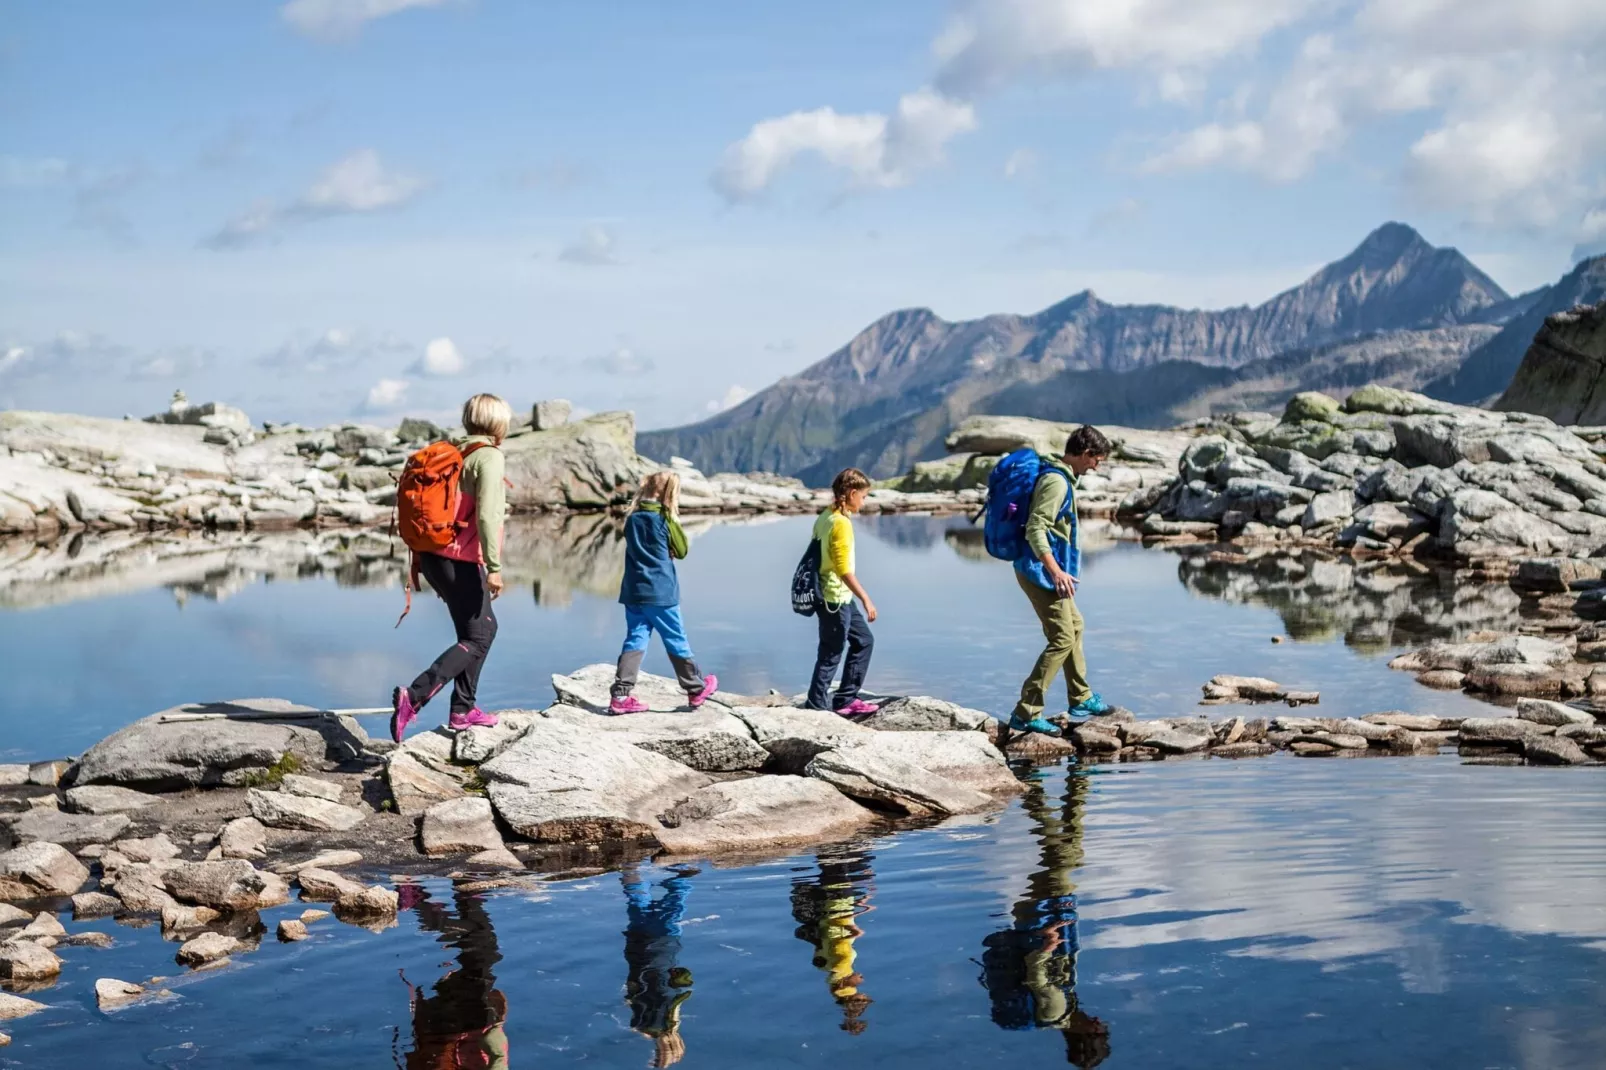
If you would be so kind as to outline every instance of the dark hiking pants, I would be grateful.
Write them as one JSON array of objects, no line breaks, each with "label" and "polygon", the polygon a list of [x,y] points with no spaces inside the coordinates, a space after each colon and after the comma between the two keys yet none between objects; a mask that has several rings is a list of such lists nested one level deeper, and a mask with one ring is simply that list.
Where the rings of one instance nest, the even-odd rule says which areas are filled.
[{"label": "dark hiking pants", "polygon": [[418,554],[419,572],[446,604],[456,631],[457,642],[445,650],[408,688],[408,694],[415,707],[422,707],[450,680],[453,684],[451,714],[466,713],[475,708],[477,687],[482,667],[498,628],[482,566],[475,562],[465,562],[429,553]]},{"label": "dark hiking pants", "polygon": [[[818,609],[819,642],[816,661],[806,706],[818,709],[838,709],[857,698],[868,669],[874,642],[869,626],[855,601],[851,601],[834,610],[823,605]],[[833,700],[828,702],[828,694],[838,665],[846,651],[840,684]]]}]

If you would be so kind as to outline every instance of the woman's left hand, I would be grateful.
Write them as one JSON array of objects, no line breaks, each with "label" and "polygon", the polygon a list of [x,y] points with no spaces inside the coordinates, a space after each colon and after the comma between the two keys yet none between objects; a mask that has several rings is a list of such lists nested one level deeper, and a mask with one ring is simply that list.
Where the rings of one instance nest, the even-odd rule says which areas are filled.
[{"label": "woman's left hand", "polygon": [[493,572],[488,574],[486,582],[487,588],[493,600],[499,597],[503,591],[504,587],[503,579],[500,572]]}]

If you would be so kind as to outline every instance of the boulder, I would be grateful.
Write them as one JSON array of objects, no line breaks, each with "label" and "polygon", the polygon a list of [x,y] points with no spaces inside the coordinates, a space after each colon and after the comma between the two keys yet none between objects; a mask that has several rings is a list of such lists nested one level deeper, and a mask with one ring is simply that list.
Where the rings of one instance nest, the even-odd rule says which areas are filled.
[{"label": "boulder", "polygon": [[704,787],[665,812],[659,819],[664,826],[656,835],[664,849],[670,854],[703,854],[813,845],[852,834],[874,820],[874,815],[821,780],[792,776],[763,776],[714,784]]},{"label": "boulder", "polygon": [[1540,735],[1540,726],[1530,721],[1514,717],[1467,718],[1462,721],[1459,730],[1462,741],[1510,742],[1522,740],[1531,735]]},{"label": "boulder", "polygon": [[510,437],[503,445],[508,480],[513,485],[507,497],[514,510],[531,510],[564,507],[594,508],[627,502],[639,482],[654,466],[635,452],[635,418],[630,412],[605,412],[556,427],[521,433]]},{"label": "boulder", "polygon": [[24,1017],[46,1009],[46,1005],[0,991],[0,1021],[12,1020]]},{"label": "boulder", "polygon": [[657,829],[656,814],[711,781],[706,775],[653,752],[638,748],[620,735],[583,729],[552,719],[544,719],[494,759],[479,767],[494,809],[506,824],[528,839],[552,842],[595,842],[611,839],[652,839]]},{"label": "boulder", "polygon": [[241,860],[186,862],[164,873],[164,888],[174,899],[223,911],[235,911],[268,907],[288,900],[288,889],[283,880],[274,874],[258,871],[249,861]]},{"label": "boulder", "polygon": [[205,932],[187,941],[180,948],[175,957],[179,964],[194,968],[223,959],[231,954],[244,949],[246,945],[236,938],[213,932]]},{"label": "boulder", "polygon": [[1307,505],[1301,520],[1302,528],[1310,529],[1347,521],[1355,513],[1356,503],[1353,492],[1349,490],[1335,490],[1316,494]]},{"label": "boulder", "polygon": [[[77,762],[74,784],[114,784],[154,791],[177,791],[192,787],[243,784],[252,773],[260,774],[277,765],[289,754],[303,768],[319,768],[327,758],[355,757],[361,750],[360,729],[349,719],[296,720],[278,721],[242,718],[282,713],[310,712],[310,708],[275,699],[241,699],[217,703],[180,706],[139,720],[92,746]],[[223,714],[215,719],[167,721],[163,717],[200,714]]]},{"label": "boulder", "polygon": [[1606,362],[1606,303],[1580,306],[1548,316],[1530,344],[1503,395],[1493,405],[1498,410],[1539,414],[1563,424],[1600,424],[1606,421],[1606,399],[1602,398],[1600,387],[1603,366]]},{"label": "boulder", "polygon": [[503,841],[496,827],[490,802],[482,797],[467,796],[462,798],[435,804],[424,812],[420,830],[420,845],[425,855],[432,857],[472,853],[503,848]]},{"label": "boulder", "polygon": [[182,904],[175,901],[164,907],[161,913],[162,929],[166,938],[169,934],[191,931],[211,924],[224,916],[222,911],[207,906]]},{"label": "boulder", "polygon": [[[611,700],[610,688],[616,674],[616,666],[611,663],[596,663],[582,668],[571,674],[555,674],[551,677],[559,704],[599,714],[608,714]],[[689,710],[687,695],[673,679],[649,673],[640,673],[633,695],[648,706],[649,711],[663,713]],[[717,695],[701,708],[707,710],[724,709],[725,705]]]},{"label": "boulder", "polygon": [[542,715],[538,712],[517,709],[497,711],[498,724],[494,726],[480,726],[456,731],[452,743],[452,761],[457,764],[477,765],[489,760],[522,734],[535,719]]},{"label": "boulder", "polygon": [[1203,688],[1206,701],[1281,701],[1287,696],[1287,689],[1276,682],[1265,678],[1249,677],[1218,673]]},{"label": "boulder", "polygon": [[20,843],[43,841],[69,847],[108,842],[116,838],[130,823],[130,818],[121,812],[99,815],[71,814],[51,809],[32,809],[7,821],[12,836]]},{"label": "boulder", "polygon": [[418,814],[438,802],[463,796],[464,772],[446,769],[434,764],[428,764],[414,753],[406,750],[398,750],[387,757],[385,771],[386,780],[399,813],[410,816]]},{"label": "boulder", "polygon": [[1122,741],[1116,733],[1093,724],[1082,724],[1073,728],[1071,734],[1079,753],[1091,755],[1114,755],[1122,749]]},{"label": "boulder", "polygon": [[64,794],[66,808],[69,812],[79,814],[99,815],[137,811],[160,801],[158,796],[113,785],[86,785],[68,789]]},{"label": "boulder", "polygon": [[825,782],[844,794],[872,806],[921,817],[977,812],[996,806],[992,797],[937,773],[930,772],[907,760],[871,747],[851,746],[819,753],[809,762],[804,771],[806,775]]},{"label": "boulder", "polygon": [[1413,731],[1424,731],[1431,732],[1441,730],[1441,718],[1428,715],[1417,715],[1396,711],[1389,711],[1365,715],[1361,720],[1376,725],[1401,727]]},{"label": "boulder", "polygon": [[320,799],[252,788],[248,793],[248,802],[253,816],[266,827],[310,831],[346,831],[360,823],[368,816],[363,810]]},{"label": "boulder", "polygon": [[57,938],[67,936],[67,931],[53,913],[42,911],[18,931],[8,936],[7,940],[39,941],[47,939],[53,942]]},{"label": "boulder", "polygon": [[[118,870],[115,875],[115,883],[110,886],[126,910],[143,914],[150,913],[159,914],[175,901],[165,890],[164,870],[148,863],[132,863]],[[107,883],[103,877],[103,887]]]},{"label": "boulder", "polygon": [[568,423],[572,410],[572,403],[563,399],[552,399],[536,402],[532,408],[531,419],[532,431],[548,431],[562,427]]},{"label": "boulder", "polygon": [[280,790],[286,793],[311,798],[316,798],[331,802],[338,802],[343,792],[339,784],[317,778],[292,774],[287,774],[282,778]]},{"label": "boulder", "polygon": [[1558,702],[1533,698],[1523,698],[1518,700],[1516,714],[1518,718],[1542,725],[1558,726],[1569,725],[1595,725],[1595,717],[1589,712]]},{"label": "boulder", "polygon": [[1024,790],[1020,781],[1009,768],[1003,755],[983,732],[961,730],[912,733],[886,733],[855,736],[833,748],[838,751],[863,748],[899,761],[904,761],[973,789],[995,795],[1015,795]]},{"label": "boulder", "polygon": [[295,942],[307,939],[309,934],[306,924],[299,920],[293,919],[283,919],[278,922],[277,937],[281,942]]},{"label": "boulder", "polygon": [[161,862],[179,857],[180,850],[165,833],[158,833],[150,837],[119,840],[111,845],[112,850],[122,857],[135,862]]},{"label": "boulder", "polygon": [[0,944],[0,979],[8,980],[15,983],[48,981],[61,974],[62,964],[60,958],[47,948],[35,942],[24,941]]},{"label": "boulder", "polygon": [[1551,736],[1528,736],[1523,739],[1522,744],[1523,755],[1531,764],[1572,765],[1585,764],[1591,760],[1574,739]]},{"label": "boulder", "polygon": [[1296,393],[1287,403],[1282,418],[1283,423],[1318,422],[1333,422],[1340,412],[1340,402],[1328,395],[1314,391]]},{"label": "boulder", "polygon": [[732,713],[746,724],[756,740],[771,756],[770,768],[777,772],[801,775],[808,763],[818,753],[857,739],[864,739],[874,734],[874,730],[863,727],[832,712],[792,707],[744,707],[734,707]]},{"label": "boulder", "polygon": [[1193,753],[1207,749],[1215,742],[1213,734],[1206,730],[1194,730],[1175,726],[1165,722],[1137,722],[1123,726],[1123,740],[1128,745],[1141,745],[1153,747],[1165,753],[1176,754]]},{"label": "boulder", "polygon": [[218,838],[218,846],[224,859],[258,859],[266,856],[266,826],[255,817],[243,817],[228,822],[221,831]]},{"label": "boulder", "polygon": [[77,892],[89,878],[89,871],[69,852],[58,844],[47,842],[34,842],[0,854],[0,901],[51,896],[67,896]]},{"label": "boulder", "polygon": [[368,886],[327,870],[308,868],[296,875],[302,890],[302,900],[334,902],[337,914],[355,916],[394,915],[398,910],[399,894],[380,885]]},{"label": "boulder", "polygon": [[993,719],[989,714],[929,696],[911,696],[884,702],[878,711],[860,723],[863,727],[883,731],[913,732],[950,731],[984,731]]},{"label": "boulder", "polygon": [[110,978],[101,978],[96,980],[94,988],[99,1009],[108,1010],[123,1006],[140,998],[146,994],[146,989],[141,985]]},{"label": "boulder", "polygon": [[32,916],[29,912],[8,903],[0,902],[0,927],[5,927],[28,923]]},{"label": "boulder", "polygon": [[746,723],[725,710],[707,708],[677,713],[643,713],[617,716],[601,715],[571,706],[557,705],[545,711],[545,717],[591,731],[615,733],[637,746],[664,756],[696,770],[707,772],[730,772],[758,770],[768,759],[768,752],[756,742]]}]

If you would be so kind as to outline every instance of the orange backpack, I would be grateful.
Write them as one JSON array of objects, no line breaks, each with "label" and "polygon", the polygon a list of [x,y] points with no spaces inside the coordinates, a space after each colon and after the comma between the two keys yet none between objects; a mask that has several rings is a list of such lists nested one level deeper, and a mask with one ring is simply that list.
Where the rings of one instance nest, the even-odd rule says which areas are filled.
[{"label": "orange backpack", "polygon": [[393,527],[412,554],[406,584],[406,607],[397,624],[410,612],[411,592],[419,585],[416,554],[438,552],[451,544],[458,533],[458,515],[460,504],[460,481],[466,457],[485,444],[476,443],[461,451],[450,442],[440,441],[422,448],[409,457],[398,480]]}]

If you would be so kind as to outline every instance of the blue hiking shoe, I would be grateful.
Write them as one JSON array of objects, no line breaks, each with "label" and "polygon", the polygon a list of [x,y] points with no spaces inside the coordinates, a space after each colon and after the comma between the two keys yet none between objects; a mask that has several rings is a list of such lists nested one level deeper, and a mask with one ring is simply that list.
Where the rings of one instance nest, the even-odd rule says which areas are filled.
[{"label": "blue hiking shoe", "polygon": [[1096,692],[1068,711],[1069,716],[1073,718],[1083,718],[1107,713],[1113,708]]},{"label": "blue hiking shoe", "polygon": [[1013,715],[1009,722],[1009,727],[1012,732],[1028,733],[1032,732],[1049,735],[1060,735],[1060,730],[1057,726],[1038,715],[1024,721]]}]

